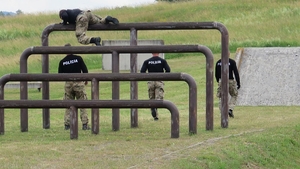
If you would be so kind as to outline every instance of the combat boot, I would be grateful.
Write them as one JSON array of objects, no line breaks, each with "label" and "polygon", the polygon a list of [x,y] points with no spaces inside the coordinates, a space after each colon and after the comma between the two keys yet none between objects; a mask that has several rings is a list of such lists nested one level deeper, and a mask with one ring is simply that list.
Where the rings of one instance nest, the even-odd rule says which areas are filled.
[{"label": "combat boot", "polygon": [[158,119],[157,114],[157,108],[151,108],[151,113],[155,121],[159,120]]},{"label": "combat boot", "polygon": [[65,125],[65,130],[69,130],[70,129],[70,125]]},{"label": "combat boot", "polygon": [[110,16],[107,16],[105,19],[106,24],[109,24],[110,22],[116,25],[120,23],[119,22],[118,19]]},{"label": "combat boot", "polygon": [[229,117],[234,118],[233,110],[232,109],[228,109],[230,110],[228,111]]},{"label": "combat boot", "polygon": [[100,42],[101,40],[101,38],[99,37],[92,37],[90,41],[90,43],[93,43],[97,45],[95,46],[101,46]]},{"label": "combat boot", "polygon": [[90,128],[87,123],[82,125],[82,130],[90,130]]}]

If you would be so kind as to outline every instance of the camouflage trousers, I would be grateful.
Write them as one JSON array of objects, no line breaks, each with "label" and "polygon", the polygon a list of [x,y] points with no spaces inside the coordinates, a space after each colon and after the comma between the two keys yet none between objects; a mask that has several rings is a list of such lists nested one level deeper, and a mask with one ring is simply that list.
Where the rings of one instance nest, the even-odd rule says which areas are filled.
[{"label": "camouflage trousers", "polygon": [[105,22],[105,18],[102,18],[99,16],[92,14],[92,12],[88,10],[89,11],[85,11],[79,14],[76,19],[76,29],[75,34],[79,43],[84,44],[89,44],[91,39],[91,37],[86,36],[86,33],[89,25],[97,24],[100,23],[104,24]]},{"label": "camouflage trousers", "polygon": [[[229,109],[234,110],[235,105],[236,105],[238,95],[237,84],[235,80],[230,80],[229,78],[229,96],[230,94],[229,104],[228,102]],[[221,79],[218,84],[217,95],[217,96],[219,99],[219,108],[221,111],[221,104],[222,106],[221,99]]]},{"label": "camouflage trousers", "polygon": [[148,91],[149,99],[162,100],[163,100],[164,96],[164,83],[161,81],[149,81],[148,84]]},{"label": "camouflage trousers", "polygon": [[[75,98],[78,100],[87,100],[86,92],[85,91],[85,85],[83,81],[67,81],[65,84],[65,91],[64,100],[75,100]],[[86,109],[82,108],[80,110],[80,116],[82,123],[83,124],[89,123],[88,122],[88,115]],[[70,109],[66,109],[65,112],[64,120],[65,125],[70,125]]]}]

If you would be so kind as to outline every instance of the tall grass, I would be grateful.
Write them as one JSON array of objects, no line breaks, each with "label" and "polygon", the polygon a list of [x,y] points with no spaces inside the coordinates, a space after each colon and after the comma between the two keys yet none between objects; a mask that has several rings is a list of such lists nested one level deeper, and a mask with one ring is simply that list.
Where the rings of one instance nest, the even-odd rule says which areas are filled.
[{"label": "tall grass", "polygon": [[[258,0],[245,0],[242,2],[238,0],[219,0],[215,1],[205,0],[194,0],[196,1],[169,3],[167,2],[158,2],[152,5],[132,7],[124,7],[112,9],[100,8],[92,12],[101,16],[111,15],[117,17],[122,23],[139,22],[201,22],[214,21],[219,22],[225,25],[229,32],[230,45],[229,46],[231,53],[235,52],[236,48],[241,47],[256,47],[260,46],[267,47],[282,47],[299,46],[299,41],[295,37],[299,32],[299,26],[298,17],[300,13],[299,5],[300,1],[290,0],[283,1],[275,0],[260,1]],[[0,34],[0,56],[2,60],[1,66],[6,67],[0,74],[4,74],[7,72],[15,72],[11,65],[18,60],[22,52],[27,48],[33,46],[41,46],[41,35],[46,26],[55,23],[61,22],[57,13],[38,13],[40,14],[21,15],[14,17],[0,17],[0,23],[1,27]],[[139,31],[138,36],[139,39],[163,39],[165,44],[201,44],[209,47],[215,53],[220,53],[221,49],[220,38],[220,33],[216,30],[195,30],[191,31],[175,30],[167,31]],[[54,32],[50,34],[50,46],[61,46],[67,43],[78,45],[73,32]],[[130,35],[128,31],[117,31],[97,32],[93,31],[87,33],[91,36],[101,36],[102,40],[109,39],[129,39]],[[167,54],[168,59],[172,57],[172,54]],[[32,67],[32,62],[28,64]],[[53,72],[57,70],[49,70]]]}]

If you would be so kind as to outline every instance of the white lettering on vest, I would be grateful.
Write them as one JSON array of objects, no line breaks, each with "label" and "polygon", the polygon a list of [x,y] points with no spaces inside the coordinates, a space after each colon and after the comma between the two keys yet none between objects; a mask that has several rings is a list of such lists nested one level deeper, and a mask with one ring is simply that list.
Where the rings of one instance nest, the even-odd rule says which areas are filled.
[{"label": "white lettering on vest", "polygon": [[76,63],[78,63],[78,60],[76,59],[72,60],[71,60],[63,62],[63,65],[68,65]]},{"label": "white lettering on vest", "polygon": [[159,60],[157,61],[149,61],[148,64],[161,64],[161,61]]}]

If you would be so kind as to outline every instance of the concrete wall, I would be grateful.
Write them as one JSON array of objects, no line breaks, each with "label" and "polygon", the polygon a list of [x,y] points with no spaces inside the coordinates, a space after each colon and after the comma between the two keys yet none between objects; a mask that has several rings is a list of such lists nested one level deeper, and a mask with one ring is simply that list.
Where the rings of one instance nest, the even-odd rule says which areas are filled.
[{"label": "concrete wall", "polygon": [[237,105],[256,106],[263,105],[261,106],[294,105],[300,105],[300,78],[299,74],[300,70],[300,47],[271,47],[269,48],[238,48],[236,55],[236,61],[239,69],[241,84],[241,88],[239,89],[239,93]]},{"label": "concrete wall", "polygon": [[[120,55],[120,65],[119,69],[122,70],[130,70],[130,54],[126,54],[122,53]],[[102,43],[103,46],[128,46],[130,45],[130,41],[128,40],[103,40]],[[105,70],[112,70],[112,55],[110,54],[103,54],[102,57],[102,69]],[[153,56],[152,55],[151,53],[141,53],[137,55],[137,64],[138,71],[139,71],[144,61],[145,60]],[[164,45],[164,41],[162,40],[138,40],[137,45]],[[160,57],[164,58],[164,53],[160,53]]]},{"label": "concrete wall", "polygon": [[[30,88],[35,88],[39,90],[37,91],[41,91],[42,86],[42,82],[27,82],[27,87]],[[20,89],[20,82],[9,82],[5,84],[4,88],[7,89],[13,88],[14,89]]]}]

